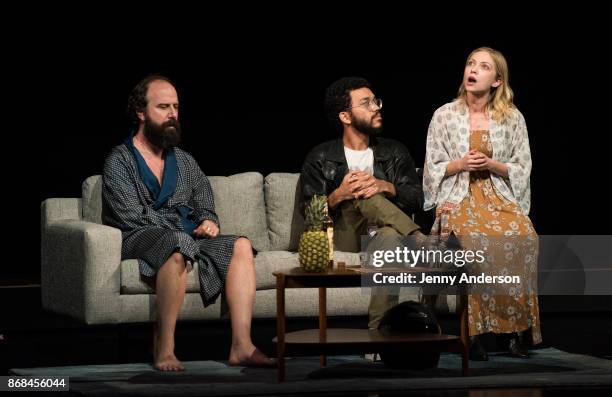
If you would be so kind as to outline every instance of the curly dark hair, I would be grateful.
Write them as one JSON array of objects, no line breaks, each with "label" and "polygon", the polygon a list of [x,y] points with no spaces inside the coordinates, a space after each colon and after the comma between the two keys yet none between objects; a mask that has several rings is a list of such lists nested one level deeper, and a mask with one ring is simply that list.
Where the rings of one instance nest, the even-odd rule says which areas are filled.
[{"label": "curly dark hair", "polygon": [[359,77],[344,77],[334,82],[327,88],[324,103],[325,112],[329,122],[336,129],[341,129],[342,125],[338,117],[339,112],[348,110],[351,105],[351,101],[350,92],[362,88],[371,88],[370,84],[365,78]]},{"label": "curly dark hair", "polygon": [[150,83],[160,80],[167,82],[176,88],[175,84],[169,78],[159,74],[150,74],[138,82],[134,88],[133,88],[128,100],[126,113],[131,122],[136,126],[140,123],[136,113],[143,112],[147,104],[147,100],[146,96]]}]

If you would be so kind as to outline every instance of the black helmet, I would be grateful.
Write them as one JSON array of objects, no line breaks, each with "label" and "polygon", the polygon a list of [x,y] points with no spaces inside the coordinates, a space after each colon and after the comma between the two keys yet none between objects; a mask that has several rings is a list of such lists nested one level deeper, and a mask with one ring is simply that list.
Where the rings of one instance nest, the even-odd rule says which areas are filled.
[{"label": "black helmet", "polygon": [[[441,330],[436,318],[432,311],[425,305],[412,301],[405,301],[395,306],[387,311],[379,323],[378,329],[382,335],[390,335],[396,333],[425,333],[440,334]],[[413,369],[424,369],[436,367],[438,363],[440,355],[439,351],[434,351],[429,348],[416,345],[410,346],[394,347],[388,350],[384,350],[380,352],[381,358],[385,365],[392,368]]]}]

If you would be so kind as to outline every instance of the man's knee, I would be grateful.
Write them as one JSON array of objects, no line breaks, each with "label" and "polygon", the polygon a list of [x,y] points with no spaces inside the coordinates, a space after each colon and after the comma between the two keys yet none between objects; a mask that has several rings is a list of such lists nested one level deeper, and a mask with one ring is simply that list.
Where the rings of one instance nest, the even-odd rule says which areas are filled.
[{"label": "man's knee", "polygon": [[369,202],[374,203],[384,201],[389,201],[383,193],[378,193],[374,195],[365,200]]},{"label": "man's knee", "polygon": [[180,276],[185,272],[186,266],[186,260],[181,252],[176,251],[170,255],[168,259],[163,267],[168,269],[168,268],[172,269],[177,272]]},{"label": "man's knee", "polygon": [[172,253],[170,257],[169,256],[169,261],[171,261],[178,264],[185,264],[185,260],[183,255],[182,253],[177,251],[177,252]]},{"label": "man's knee", "polygon": [[248,238],[241,237],[237,239],[234,243],[234,247],[233,256],[237,263],[239,263],[243,266],[253,266],[253,250],[251,242]]},{"label": "man's knee", "polygon": [[251,253],[252,251],[252,246],[250,240],[246,238],[242,237],[239,237],[234,243],[234,250],[235,252],[244,253]]},{"label": "man's knee", "polygon": [[362,209],[364,207],[362,206],[367,206],[376,208],[380,208],[382,206],[380,205],[391,203],[384,194],[380,193],[377,193],[371,197],[366,199],[359,200],[359,205]]},{"label": "man's knee", "polygon": [[355,206],[361,214],[363,216],[370,221],[376,221],[385,217],[385,215],[396,205],[386,198],[383,193],[379,193],[369,198],[357,200],[355,202]]},{"label": "man's knee", "polygon": [[[175,285],[175,280],[186,280],[187,274],[185,257],[178,251],[172,253],[158,271],[152,278],[145,277],[141,278],[151,287],[156,290],[161,286]],[[185,288],[185,283],[179,283],[178,288],[184,290]]]}]

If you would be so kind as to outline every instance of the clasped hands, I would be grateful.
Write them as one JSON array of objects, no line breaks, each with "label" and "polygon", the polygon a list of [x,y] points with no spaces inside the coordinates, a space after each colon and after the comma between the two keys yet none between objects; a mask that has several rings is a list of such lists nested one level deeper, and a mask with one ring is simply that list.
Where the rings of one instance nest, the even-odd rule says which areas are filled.
[{"label": "clasped hands", "polygon": [[462,171],[466,171],[470,172],[475,171],[483,171],[490,170],[491,163],[491,159],[483,153],[476,150],[471,150],[466,153],[464,157],[460,159],[460,167]]},{"label": "clasped hands", "polygon": [[384,193],[389,191],[388,182],[383,180],[378,179],[369,173],[362,171],[350,171],[345,176],[339,188],[343,199],[367,199],[379,193]]}]

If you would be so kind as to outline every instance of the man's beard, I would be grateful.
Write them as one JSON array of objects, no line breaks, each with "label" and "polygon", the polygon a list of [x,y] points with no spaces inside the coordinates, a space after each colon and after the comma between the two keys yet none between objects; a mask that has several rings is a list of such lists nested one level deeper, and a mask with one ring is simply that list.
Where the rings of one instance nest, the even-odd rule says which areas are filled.
[{"label": "man's beard", "polygon": [[171,119],[161,124],[157,124],[147,117],[145,117],[144,128],[144,136],[154,145],[165,150],[176,146],[180,143],[181,137],[181,130],[180,123],[175,119]]},{"label": "man's beard", "polygon": [[382,133],[383,127],[382,122],[379,127],[373,127],[373,118],[368,122],[364,120],[355,117],[353,121],[353,125],[355,129],[369,136],[373,136],[378,135]]}]

